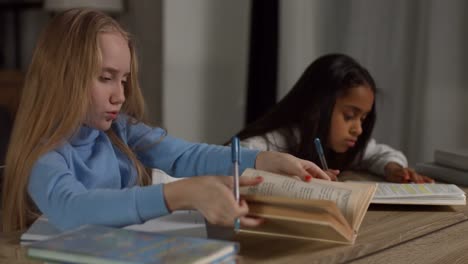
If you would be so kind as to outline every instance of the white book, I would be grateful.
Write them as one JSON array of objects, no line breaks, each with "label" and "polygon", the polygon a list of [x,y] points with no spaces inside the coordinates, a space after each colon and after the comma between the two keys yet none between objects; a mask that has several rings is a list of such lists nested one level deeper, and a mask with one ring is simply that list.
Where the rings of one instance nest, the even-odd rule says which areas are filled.
[{"label": "white book", "polygon": [[421,174],[432,178],[437,181],[441,181],[445,182],[459,185],[468,186],[468,171],[456,169],[455,168],[447,167],[435,163],[429,162],[425,162],[423,163],[417,163],[415,167],[416,171]]},{"label": "white book", "polygon": [[205,219],[202,214],[195,210],[183,210],[179,211],[175,211],[168,215],[149,220],[142,224],[131,225],[123,228],[126,229],[138,231],[153,232],[169,235],[186,236],[203,238],[207,238],[207,234],[206,230]]},{"label": "white book", "polygon": [[46,217],[45,216],[41,216],[32,224],[26,232],[22,234],[20,240],[21,240],[21,244],[28,244],[32,242],[37,241],[44,240],[53,236],[61,233],[61,230],[60,230],[50,223]]},{"label": "white book", "polygon": [[377,190],[371,202],[375,204],[403,204],[426,205],[466,205],[466,199],[465,192],[455,185],[453,184],[425,183],[426,184],[408,183],[401,184],[399,183],[378,183]]},{"label": "white book", "polygon": [[453,150],[445,149],[436,149],[434,152],[434,157],[435,163],[448,167],[450,167],[461,170],[465,170],[468,174],[468,149],[451,149]]},{"label": "white book", "polygon": [[[194,210],[184,210],[182,211],[176,211],[171,214],[153,219],[149,220],[142,224],[137,224],[124,227],[124,229],[139,231],[152,232],[168,235],[177,235],[203,238],[207,238],[207,235],[205,221],[203,215]],[[34,222],[26,232],[22,234],[20,239],[22,245],[25,245],[35,241],[39,241],[47,239],[62,233],[62,231],[49,222],[47,218],[43,216],[41,216]]]}]

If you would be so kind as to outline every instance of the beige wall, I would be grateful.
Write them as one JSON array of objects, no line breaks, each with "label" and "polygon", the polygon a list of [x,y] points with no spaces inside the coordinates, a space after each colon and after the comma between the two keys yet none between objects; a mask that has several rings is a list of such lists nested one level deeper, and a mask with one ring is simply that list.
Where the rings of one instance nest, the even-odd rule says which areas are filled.
[{"label": "beige wall", "polygon": [[162,66],[161,40],[162,32],[162,0],[139,0],[137,1],[128,1],[127,10],[122,15],[118,16],[120,21],[127,26],[128,30],[134,35],[136,42],[138,52],[140,76],[139,76],[141,87],[146,101],[146,105],[149,119],[153,124],[160,125],[162,121],[162,106],[161,102],[162,86],[162,78],[161,80]]},{"label": "beige wall", "polygon": [[249,18],[250,0],[206,0],[200,1],[166,0],[163,7],[163,123],[171,134],[188,140],[222,144],[243,127],[246,92],[247,74]]}]

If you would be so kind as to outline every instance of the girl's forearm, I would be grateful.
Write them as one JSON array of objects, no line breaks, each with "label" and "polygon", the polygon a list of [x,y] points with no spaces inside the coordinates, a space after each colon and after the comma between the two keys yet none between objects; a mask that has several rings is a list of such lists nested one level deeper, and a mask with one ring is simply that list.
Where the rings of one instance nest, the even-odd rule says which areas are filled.
[{"label": "girl's forearm", "polygon": [[190,195],[193,194],[195,187],[192,179],[186,179],[164,184],[163,189],[163,193],[167,208],[171,212],[176,210],[193,209],[192,199],[190,199]]}]

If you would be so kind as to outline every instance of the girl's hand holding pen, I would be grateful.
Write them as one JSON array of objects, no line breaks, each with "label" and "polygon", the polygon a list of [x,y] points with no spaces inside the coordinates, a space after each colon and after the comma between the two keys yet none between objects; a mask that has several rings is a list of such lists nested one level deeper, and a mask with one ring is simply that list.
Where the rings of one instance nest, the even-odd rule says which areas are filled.
[{"label": "girl's hand holding pen", "polygon": [[315,138],[314,141],[315,147],[317,154],[319,157],[322,167],[322,168],[332,181],[336,181],[337,179],[337,177],[340,172],[339,170],[333,170],[328,168],[328,167],[321,142],[319,138]]},{"label": "girl's hand holding pen", "polygon": [[295,175],[299,177],[305,181],[309,181],[313,178],[318,178],[327,180],[331,180],[330,176],[322,170],[315,164],[311,161],[300,159],[292,155],[284,153],[271,151],[263,151],[258,154],[255,165],[255,168],[260,170],[269,171],[275,173],[289,175]]},{"label": "girl's hand holding pen", "polygon": [[332,181],[337,181],[337,178],[340,172],[339,170],[328,169],[328,170],[323,171],[329,176]]},{"label": "girl's hand holding pen", "polygon": [[[234,184],[233,177],[225,176],[199,176],[164,184],[164,192],[167,206],[170,211],[188,209],[197,209],[211,224],[226,226],[233,226],[235,219],[240,217],[240,222],[242,226],[254,227],[260,225],[264,220],[259,218],[255,218],[246,216],[249,210],[246,201],[241,199],[239,205],[233,195],[233,186]],[[240,177],[239,186],[251,186],[259,184],[263,181],[263,177],[249,178]]]},{"label": "girl's hand holding pen", "polygon": [[408,168],[404,168],[400,165],[396,163],[392,162],[390,162],[385,166],[385,170],[384,177],[385,175],[385,180],[392,182],[403,183],[408,183],[412,182],[417,183],[432,183],[435,181],[434,180],[430,178],[423,175],[418,174],[417,172],[412,169]]}]

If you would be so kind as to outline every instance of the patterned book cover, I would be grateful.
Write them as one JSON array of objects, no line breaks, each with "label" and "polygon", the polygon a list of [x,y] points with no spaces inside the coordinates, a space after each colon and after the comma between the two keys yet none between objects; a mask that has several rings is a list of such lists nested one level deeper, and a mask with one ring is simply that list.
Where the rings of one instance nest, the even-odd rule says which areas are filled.
[{"label": "patterned book cover", "polygon": [[27,248],[27,253],[30,257],[50,262],[83,263],[97,264],[114,263],[224,263],[234,262],[238,247],[238,243],[218,240],[165,235],[154,233],[135,231],[109,227],[88,225],[50,239],[30,244]]}]

